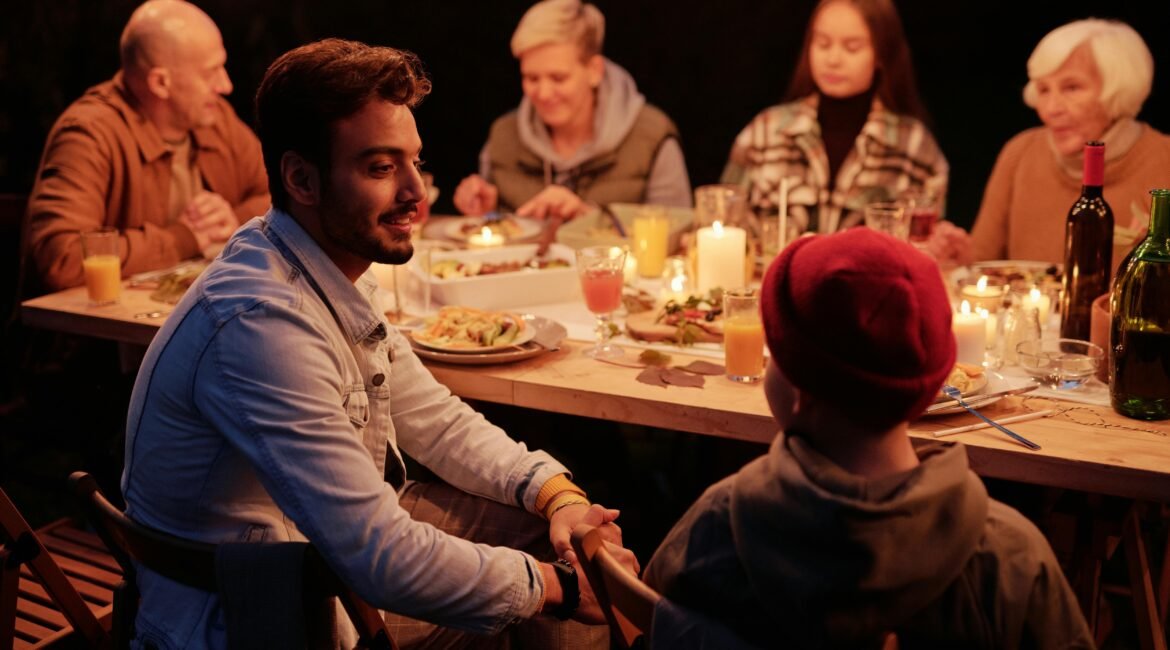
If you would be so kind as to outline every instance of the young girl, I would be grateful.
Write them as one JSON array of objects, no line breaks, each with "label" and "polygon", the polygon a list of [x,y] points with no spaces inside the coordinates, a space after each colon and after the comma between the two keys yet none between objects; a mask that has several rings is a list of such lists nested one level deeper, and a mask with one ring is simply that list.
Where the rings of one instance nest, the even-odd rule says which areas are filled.
[{"label": "young girl", "polygon": [[897,12],[890,0],[822,0],[813,12],[801,56],[788,89],[787,103],[765,109],[736,137],[722,181],[746,187],[750,206],[758,216],[774,216],[779,212],[781,179],[787,179],[790,230],[827,233],[857,225],[862,221],[864,207],[868,202],[926,196],[941,204],[946,192],[948,165],[935,140],[924,125],[925,113],[918,98],[909,52]]}]

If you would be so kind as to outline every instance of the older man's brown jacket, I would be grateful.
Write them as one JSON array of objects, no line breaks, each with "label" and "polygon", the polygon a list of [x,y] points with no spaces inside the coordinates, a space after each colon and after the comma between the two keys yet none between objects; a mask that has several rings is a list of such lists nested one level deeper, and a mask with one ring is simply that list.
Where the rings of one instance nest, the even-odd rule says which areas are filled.
[{"label": "older man's brown jacket", "polygon": [[[119,74],[110,80],[91,88],[62,114],[49,134],[28,209],[28,248],[41,289],[57,290],[83,283],[79,231],[112,226],[120,231],[123,275],[167,267],[200,253],[193,233],[181,223],[167,223],[171,172],[171,153],[155,126],[135,110]],[[231,204],[240,223],[266,212],[270,203],[259,141],[223,98],[218,98],[218,117],[213,125],[192,130],[192,145],[204,188],[221,196]]]}]

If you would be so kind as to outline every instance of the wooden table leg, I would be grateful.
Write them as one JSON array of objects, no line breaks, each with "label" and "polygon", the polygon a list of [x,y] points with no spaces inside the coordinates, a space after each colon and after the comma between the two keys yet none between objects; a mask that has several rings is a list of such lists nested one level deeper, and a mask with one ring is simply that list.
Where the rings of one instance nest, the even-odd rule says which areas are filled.
[{"label": "wooden table leg", "polygon": [[1122,537],[1125,550],[1136,622],[1140,643],[1143,650],[1167,650],[1166,638],[1163,632],[1148,563],[1138,515],[1138,508],[1130,508],[1123,524]]}]

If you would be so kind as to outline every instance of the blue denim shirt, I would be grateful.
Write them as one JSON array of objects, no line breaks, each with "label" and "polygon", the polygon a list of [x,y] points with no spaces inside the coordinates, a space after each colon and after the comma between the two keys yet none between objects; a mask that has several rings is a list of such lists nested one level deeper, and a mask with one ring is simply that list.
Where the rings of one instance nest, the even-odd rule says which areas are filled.
[{"label": "blue denim shirt", "polygon": [[[375,295],[376,283],[369,272],[352,284],[292,217],[276,210],[243,226],[184,296],[148,350],[136,381],[129,412],[123,487],[128,515],[142,524],[200,542],[311,540],[345,582],[374,606],[455,627],[490,633],[536,612],[543,599],[543,581],[535,559],[516,550],[473,544],[413,520],[399,506],[395,489],[405,477],[399,448],[461,490],[532,510],[540,486],[565,468],[543,452],[527,450],[456,398],[423,367],[406,340],[387,323]],[[138,578],[143,598],[137,621],[139,641],[150,639],[163,648],[226,647],[219,597],[190,589],[143,570]]]}]

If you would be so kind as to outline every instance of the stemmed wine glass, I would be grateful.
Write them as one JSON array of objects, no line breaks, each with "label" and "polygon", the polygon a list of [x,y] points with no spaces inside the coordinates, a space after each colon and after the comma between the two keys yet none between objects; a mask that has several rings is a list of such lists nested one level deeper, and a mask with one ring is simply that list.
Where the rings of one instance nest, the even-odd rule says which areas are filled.
[{"label": "stemmed wine glass", "polygon": [[623,282],[623,274],[627,252],[624,248],[608,246],[594,246],[580,249],[576,251],[577,268],[586,305],[597,319],[596,333],[597,339],[594,347],[584,353],[591,358],[610,359],[623,356],[624,352],[620,347],[608,342],[608,332],[613,312],[620,308]]}]

